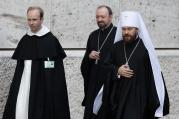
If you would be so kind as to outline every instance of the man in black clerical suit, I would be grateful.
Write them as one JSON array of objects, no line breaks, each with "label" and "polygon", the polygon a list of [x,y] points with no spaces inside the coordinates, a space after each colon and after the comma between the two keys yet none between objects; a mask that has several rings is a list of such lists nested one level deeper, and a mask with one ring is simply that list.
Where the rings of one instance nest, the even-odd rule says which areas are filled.
[{"label": "man in black clerical suit", "polygon": [[85,95],[83,100],[82,105],[85,106],[84,117],[84,119],[101,118],[103,113],[103,108],[101,108],[100,107],[98,115],[96,112],[94,101],[97,94],[103,84],[104,84],[106,77],[108,71],[103,67],[104,63],[110,61],[110,51],[113,45],[116,31],[116,27],[112,24],[112,18],[113,14],[111,8],[107,6],[103,5],[97,8],[96,13],[96,21],[99,28],[98,29],[93,31],[90,35],[87,42],[86,50],[81,66],[81,70],[84,81],[84,95]]},{"label": "man in black clerical suit", "polygon": [[66,83],[64,68],[63,64],[63,60],[66,56],[66,55],[58,40],[50,31],[46,26],[42,25],[43,21],[43,14],[44,16],[43,10],[39,7],[29,7],[27,11],[27,18],[28,24],[30,28],[27,33],[23,36],[18,45],[12,57],[13,59],[17,60],[17,65],[15,71],[13,80],[10,89],[8,98],[3,115],[3,119],[70,119],[70,116],[68,99]]}]

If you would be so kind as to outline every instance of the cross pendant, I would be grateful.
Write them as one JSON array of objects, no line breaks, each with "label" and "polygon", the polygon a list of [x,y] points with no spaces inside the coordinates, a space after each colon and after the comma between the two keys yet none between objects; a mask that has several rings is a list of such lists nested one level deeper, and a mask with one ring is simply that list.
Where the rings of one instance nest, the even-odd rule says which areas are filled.
[{"label": "cross pendant", "polygon": [[130,69],[128,62],[127,61],[125,65]]},{"label": "cross pendant", "polygon": [[96,58],[95,63],[96,64],[98,64],[98,60]]},{"label": "cross pendant", "polygon": [[128,62],[126,62],[125,65],[129,66]]}]

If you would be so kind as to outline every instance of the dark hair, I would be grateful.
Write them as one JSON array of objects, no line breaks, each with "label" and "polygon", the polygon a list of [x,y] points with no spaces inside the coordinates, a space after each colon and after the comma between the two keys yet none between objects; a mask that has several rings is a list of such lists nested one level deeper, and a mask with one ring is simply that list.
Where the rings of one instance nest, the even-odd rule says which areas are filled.
[{"label": "dark hair", "polygon": [[39,10],[41,20],[44,16],[44,12],[42,8],[38,6],[30,6],[27,10],[27,15],[29,11],[37,9],[38,10]]},{"label": "dark hair", "polygon": [[104,5],[101,5],[97,7],[97,9],[104,8],[106,8],[108,11],[109,15],[113,15],[112,9],[108,6]]}]

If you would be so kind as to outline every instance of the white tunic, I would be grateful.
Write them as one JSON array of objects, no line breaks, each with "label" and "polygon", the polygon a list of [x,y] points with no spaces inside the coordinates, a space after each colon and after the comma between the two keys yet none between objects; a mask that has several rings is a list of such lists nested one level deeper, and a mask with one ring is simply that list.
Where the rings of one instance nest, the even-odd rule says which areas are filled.
[{"label": "white tunic", "polygon": [[19,91],[16,104],[16,113],[15,117],[16,115],[15,119],[28,119],[28,113],[29,97],[30,87],[31,71],[31,67],[32,61],[30,60],[25,60],[24,63],[24,68],[22,76],[20,85],[19,90]]},{"label": "white tunic", "polygon": [[[21,79],[21,81],[18,94],[17,99],[16,106],[15,119],[28,119],[28,115],[29,101],[30,84],[31,82],[31,70],[32,60],[25,60],[24,63],[24,68],[23,73]],[[31,30],[30,30],[26,33],[30,36],[34,35],[38,36],[42,36],[46,34],[51,31],[45,26],[43,24],[42,27],[39,31],[35,33],[31,32]]]}]

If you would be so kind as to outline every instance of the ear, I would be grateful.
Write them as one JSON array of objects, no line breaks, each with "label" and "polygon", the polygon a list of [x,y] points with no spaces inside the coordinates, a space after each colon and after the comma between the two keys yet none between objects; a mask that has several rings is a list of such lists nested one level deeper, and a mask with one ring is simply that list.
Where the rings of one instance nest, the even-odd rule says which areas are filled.
[{"label": "ear", "polygon": [[140,33],[139,32],[139,29],[137,27],[136,29],[136,34]]},{"label": "ear", "polygon": [[109,17],[112,23],[112,21],[113,15],[109,15]]},{"label": "ear", "polygon": [[112,20],[113,16],[113,15],[109,15],[109,16]]},{"label": "ear", "polygon": [[41,23],[43,23],[44,19],[43,17],[39,19],[41,20]]}]

